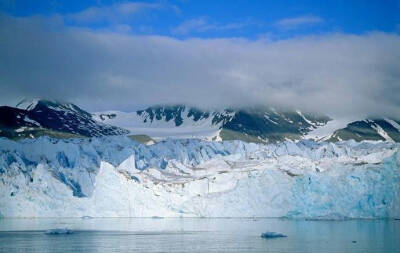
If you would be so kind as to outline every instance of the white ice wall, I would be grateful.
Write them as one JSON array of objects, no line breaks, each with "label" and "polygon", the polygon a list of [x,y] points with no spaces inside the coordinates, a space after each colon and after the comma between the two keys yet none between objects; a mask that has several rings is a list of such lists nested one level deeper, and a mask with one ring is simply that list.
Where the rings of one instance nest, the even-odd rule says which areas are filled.
[{"label": "white ice wall", "polygon": [[218,143],[193,140],[171,140],[150,146],[142,145],[123,137],[109,137],[80,140],[56,140],[45,138],[15,142],[0,138],[0,215],[7,217],[149,217],[156,216],[175,217],[179,216],[212,217],[300,217],[330,219],[349,217],[355,218],[400,217],[400,158],[399,145],[394,143],[365,143],[346,142],[334,144],[303,141],[298,143],[287,142],[275,145],[247,144],[239,141]]}]

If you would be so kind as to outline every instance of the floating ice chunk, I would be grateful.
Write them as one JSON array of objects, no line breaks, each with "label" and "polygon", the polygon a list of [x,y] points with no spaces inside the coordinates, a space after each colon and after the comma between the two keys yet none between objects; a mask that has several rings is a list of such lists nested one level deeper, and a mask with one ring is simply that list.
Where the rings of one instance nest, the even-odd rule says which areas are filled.
[{"label": "floating ice chunk", "polygon": [[85,219],[93,219],[93,217],[91,216],[83,216],[80,218]]},{"label": "floating ice chunk", "polygon": [[73,234],[74,232],[75,231],[65,228],[59,228],[55,229],[50,229],[45,232],[45,234],[50,235],[56,235]]},{"label": "floating ice chunk", "polygon": [[262,238],[269,239],[276,238],[287,237],[287,235],[282,234],[274,232],[264,232],[266,233],[262,233],[261,236]]}]

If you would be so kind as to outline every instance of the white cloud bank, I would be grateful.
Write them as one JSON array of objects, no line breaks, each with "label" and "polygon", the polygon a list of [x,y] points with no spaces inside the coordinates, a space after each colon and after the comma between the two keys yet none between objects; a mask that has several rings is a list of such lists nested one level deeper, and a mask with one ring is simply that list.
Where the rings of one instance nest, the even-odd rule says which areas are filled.
[{"label": "white cloud bank", "polygon": [[110,6],[96,6],[90,7],[79,12],[64,16],[66,19],[83,24],[102,22],[109,22],[114,23],[128,20],[139,13],[148,10],[157,10],[161,9],[166,6],[156,3],[132,2],[127,2],[123,3],[116,3]]},{"label": "white cloud bank", "polygon": [[257,24],[248,21],[231,23],[222,24],[218,23],[210,23],[207,19],[206,17],[201,17],[199,18],[198,18],[187,20],[183,22],[179,25],[176,27],[172,29],[172,33],[177,34],[188,34],[192,32],[198,32],[198,33],[210,31],[219,31],[234,30],[238,30],[248,26],[255,25]]},{"label": "white cloud bank", "polygon": [[257,104],[291,107],[322,112],[332,115],[400,115],[400,37],[394,34],[372,33],[362,35],[332,34],[275,41],[235,39],[195,39],[179,40],[171,37],[141,36],[68,28],[62,25],[50,25],[48,19],[34,18],[18,19],[0,15],[0,101],[8,101],[17,97],[45,97],[69,100],[77,103],[90,110],[117,109],[130,110],[152,104],[181,103],[207,107],[246,106]]},{"label": "white cloud bank", "polygon": [[303,15],[305,16],[301,16],[290,18],[285,18],[278,21],[275,24],[277,27],[289,30],[290,29],[294,29],[299,27],[320,24],[324,22],[323,18],[313,15]]}]

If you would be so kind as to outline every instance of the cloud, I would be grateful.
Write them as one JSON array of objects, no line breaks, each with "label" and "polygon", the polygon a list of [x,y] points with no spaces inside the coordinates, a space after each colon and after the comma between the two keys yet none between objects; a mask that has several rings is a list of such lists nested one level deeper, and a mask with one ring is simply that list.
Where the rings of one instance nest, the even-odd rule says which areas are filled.
[{"label": "cloud", "polygon": [[374,32],[362,35],[334,34],[305,37],[274,41],[238,39],[191,39],[181,40],[164,36],[139,36],[87,29],[69,28],[61,25],[52,30],[48,28],[49,21],[30,18],[12,18],[0,15],[0,102],[22,97],[45,97],[72,101],[92,111],[116,109],[128,111],[154,104],[187,104],[202,107],[218,107],[262,105],[271,105],[326,113],[332,116],[381,115],[400,117],[400,42],[400,35]]},{"label": "cloud", "polygon": [[303,16],[298,17],[281,19],[275,23],[275,26],[286,30],[293,29],[305,26],[320,24],[324,22],[324,20],[320,17],[312,15],[307,15]]},{"label": "cloud", "polygon": [[202,29],[206,26],[207,26],[207,22],[206,22],[205,18],[196,18],[198,19],[193,19],[185,21],[172,30],[173,33],[180,34],[186,34],[193,30],[197,30]]},{"label": "cloud", "polygon": [[172,33],[176,34],[185,35],[190,33],[193,32],[201,33],[209,31],[215,31],[236,30],[241,29],[245,27],[250,25],[254,25],[253,23],[246,21],[238,23],[233,23],[235,22],[223,24],[219,23],[209,23],[205,17],[201,17],[199,18],[198,18],[187,20],[183,22],[179,25],[176,27],[172,29]]},{"label": "cloud", "polygon": [[90,7],[80,12],[74,13],[66,16],[66,18],[75,22],[89,24],[87,23],[108,22],[116,22],[130,18],[140,12],[147,10],[153,10],[162,9],[163,5],[156,3],[134,2],[127,2],[123,3],[117,3],[110,6],[106,6],[100,7],[96,6]]}]

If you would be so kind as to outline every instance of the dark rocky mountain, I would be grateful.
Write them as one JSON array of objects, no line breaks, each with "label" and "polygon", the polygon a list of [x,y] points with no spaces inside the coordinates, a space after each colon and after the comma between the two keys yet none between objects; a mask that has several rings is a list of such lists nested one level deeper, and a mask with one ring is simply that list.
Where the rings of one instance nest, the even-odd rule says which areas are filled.
[{"label": "dark rocky mountain", "polygon": [[[193,129],[193,134],[197,128],[201,134],[192,136],[214,140],[233,140],[237,139],[246,141],[263,143],[310,138],[309,134],[315,130],[325,126],[331,120],[328,116],[302,112],[297,110],[292,111],[275,109],[270,107],[262,107],[230,109],[219,111],[209,111],[181,105],[173,106],[156,106],[130,113],[124,113],[116,111],[96,114],[95,118],[100,121],[126,128],[137,134],[148,134],[156,138],[157,130],[161,129],[165,133],[169,128],[180,129]],[[400,143],[400,120],[386,118],[375,118],[350,122],[346,127],[338,129],[330,129],[323,137],[312,139],[323,141],[337,141],[353,139],[357,141],[368,140],[396,141]],[[168,136],[179,137],[176,130]],[[184,136],[188,136],[187,130]],[[145,129],[150,131],[141,132]]]},{"label": "dark rocky mountain", "polygon": [[336,130],[327,140],[330,141],[336,141],[353,139],[357,141],[367,140],[376,141],[380,140],[385,141],[391,141],[400,142],[400,120],[385,118],[383,119],[370,119],[359,121],[355,121],[350,123],[344,128]]},{"label": "dark rocky mountain", "polygon": [[128,131],[119,127],[112,126],[93,120],[91,114],[85,111],[73,104],[54,101],[44,100],[28,101],[24,100],[16,106],[19,108],[4,106],[0,106],[0,136],[12,138],[35,137],[42,135],[49,135],[57,137],[72,137],[83,136],[88,137],[95,136],[114,135],[127,134]]},{"label": "dark rocky mountain", "polygon": [[273,108],[267,107],[243,108],[239,109],[229,109],[218,111],[209,111],[181,105],[174,106],[156,106],[130,113],[116,112],[118,111],[101,113],[96,114],[95,118],[100,121],[126,128],[137,134],[156,134],[151,137],[157,137],[157,130],[164,133],[171,129],[171,136],[175,137],[179,137],[177,129],[185,130],[183,136],[193,136],[201,138],[206,137],[211,140],[231,140],[236,139],[255,142],[274,142],[288,140],[295,140],[300,139],[309,132],[324,125],[331,119],[327,116],[308,113],[303,113],[299,111],[292,111],[278,110]]},{"label": "dark rocky mountain", "polygon": [[[33,138],[43,135],[47,135],[58,138],[85,137],[112,135],[134,135],[151,142],[145,141],[152,144],[155,140],[167,138],[200,138],[212,140],[238,140],[265,143],[308,138],[308,134],[314,130],[324,126],[331,120],[328,116],[306,113],[296,110],[292,111],[280,110],[269,107],[262,107],[231,109],[217,111],[205,110],[181,105],[171,106],[156,106],[130,113],[126,113],[115,111],[92,114],[85,111],[73,104],[47,100],[40,100],[30,101],[24,100],[15,107],[0,106],[0,137],[17,138]],[[380,118],[350,122],[346,127],[334,130],[319,140],[328,141],[337,141],[353,139],[357,141],[367,140],[378,141],[391,141],[400,142],[400,120]]]},{"label": "dark rocky mountain", "polygon": [[331,119],[326,116],[307,113],[303,113],[299,111],[289,112],[291,111],[280,111],[269,108],[256,108],[258,109],[237,110],[231,118],[222,125],[222,129],[244,134],[247,136],[252,136],[258,139],[273,142],[288,140],[296,140],[300,139],[310,131],[326,124]]}]

